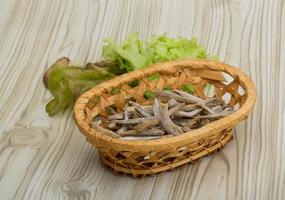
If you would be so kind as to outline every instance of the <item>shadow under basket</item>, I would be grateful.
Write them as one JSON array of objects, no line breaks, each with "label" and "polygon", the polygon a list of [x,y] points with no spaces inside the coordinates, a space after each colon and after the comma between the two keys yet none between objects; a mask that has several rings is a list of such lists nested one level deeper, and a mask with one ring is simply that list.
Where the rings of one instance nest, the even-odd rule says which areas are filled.
[{"label": "shadow under basket", "polygon": [[[149,67],[122,75],[101,84],[89,90],[79,97],[74,107],[74,116],[77,124],[80,130],[86,137],[88,142],[97,147],[101,156],[103,163],[111,168],[116,172],[122,174],[130,174],[134,176],[154,175],[161,172],[174,169],[184,164],[192,162],[225,146],[232,138],[232,132],[234,125],[247,117],[255,102],[256,96],[256,89],[249,77],[238,69],[234,67],[224,63],[216,61],[194,59],[186,59],[169,62],[156,64]],[[111,137],[100,132],[96,132],[90,125],[91,120],[98,115],[107,117],[106,109],[110,106],[122,112],[126,103],[130,99],[145,105],[152,104],[151,100],[146,100],[142,95],[147,91],[160,91],[166,86],[174,89],[178,89],[184,84],[191,84],[195,86],[195,90],[194,95],[206,99],[208,95],[205,95],[205,86],[211,86],[214,92],[212,95],[223,98],[227,103],[235,108],[235,112],[228,116],[210,123],[200,128],[174,137],[151,140],[141,140],[131,141]],[[151,80],[149,76],[160,73],[156,80]],[[112,92],[114,88],[120,89],[118,93]],[[129,84],[136,82],[136,86]]]}]

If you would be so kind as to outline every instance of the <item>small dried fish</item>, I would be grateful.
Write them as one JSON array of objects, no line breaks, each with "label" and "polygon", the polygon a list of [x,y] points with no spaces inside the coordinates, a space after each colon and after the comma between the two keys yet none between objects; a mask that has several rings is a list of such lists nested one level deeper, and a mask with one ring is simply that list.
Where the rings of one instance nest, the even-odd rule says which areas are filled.
[{"label": "small dried fish", "polygon": [[175,117],[186,117],[191,118],[198,114],[203,110],[201,109],[196,109],[194,110],[189,112],[181,111],[176,111],[174,114]]},{"label": "small dried fish", "polygon": [[192,103],[204,104],[205,102],[205,100],[198,97],[190,94],[186,92],[179,90],[174,90],[174,92],[178,94],[182,97],[186,99]]},{"label": "small dried fish", "polygon": [[114,129],[116,127],[116,123],[109,123],[108,126],[109,128]]},{"label": "small dried fish", "polygon": [[180,109],[185,106],[185,103],[181,103],[179,104],[178,104],[169,110],[169,113],[168,113],[170,117],[172,115]]},{"label": "small dried fish", "polygon": [[155,118],[153,119],[145,120],[145,121],[135,127],[135,130],[138,132],[143,132],[147,130],[148,129],[152,128],[156,126],[160,123],[160,119],[159,118]]},{"label": "small dried fish", "polygon": [[177,125],[183,127],[187,127],[188,125],[188,119],[184,119],[180,118],[181,119],[173,119],[172,121]]},{"label": "small dried fish", "polygon": [[126,121],[124,120],[116,120],[110,121],[118,124],[136,124],[144,122],[146,120],[156,119],[156,117],[148,117],[144,118],[140,118],[130,119]]},{"label": "small dried fish", "polygon": [[121,136],[139,136],[143,135],[148,136],[162,136],[165,132],[159,128],[158,127],[154,127],[154,128],[148,130],[144,130],[146,131],[140,133],[135,130],[122,131],[118,132]]},{"label": "small dried fish", "polygon": [[126,105],[128,112],[133,113],[131,112],[135,112],[136,108],[135,110],[135,107],[131,106],[128,106]]},{"label": "small dried fish", "polygon": [[[127,122],[129,118],[129,114],[128,107],[129,106],[125,105],[124,112],[124,121],[126,121]],[[120,130],[119,128],[120,132],[122,130],[127,130],[128,128],[126,124],[122,124],[122,126]],[[118,134],[118,131],[117,132]]]},{"label": "small dried fish", "polygon": [[139,118],[144,117],[136,111],[135,111],[131,113],[131,118]]},{"label": "small dried fish", "polygon": [[126,122],[129,118],[129,113],[127,105],[126,104],[124,111],[124,119]]},{"label": "small dried fish", "polygon": [[160,97],[166,98],[173,99],[179,102],[192,103],[192,101],[190,101],[179,95],[173,92],[164,90],[159,92],[158,92],[157,96]]},{"label": "small dried fish", "polygon": [[187,121],[188,126],[191,128],[195,126],[195,124],[196,126],[199,121],[199,119],[195,118],[193,119],[191,119]]},{"label": "small dried fish", "polygon": [[175,107],[178,103],[175,99],[170,99],[170,101],[169,99],[167,103],[169,108]]},{"label": "small dried fish", "polygon": [[122,113],[118,113],[108,116],[108,120],[113,120],[124,119],[124,114]]},{"label": "small dried fish", "polygon": [[188,100],[192,103],[196,103],[197,104],[206,110],[210,113],[214,115],[215,114],[216,114],[213,110],[206,105],[206,101],[200,98],[190,94],[183,91],[177,90],[174,91],[179,94]]},{"label": "small dried fish", "polygon": [[182,127],[183,132],[190,132],[192,129],[188,127]]},{"label": "small dried fish", "polygon": [[188,112],[194,110],[196,110],[194,109],[201,107],[197,104],[189,104],[184,106],[180,109],[183,111]]},{"label": "small dried fish", "polygon": [[222,103],[217,100],[221,100],[220,99],[215,97],[211,97],[204,100],[205,99],[203,99],[205,102],[205,104],[212,103],[218,103],[218,101],[220,105]]},{"label": "small dried fish", "polygon": [[117,133],[122,136],[131,135],[137,135],[137,131],[135,130],[129,130],[122,128],[118,130]]},{"label": "small dried fish", "polygon": [[164,131],[159,127],[155,127],[153,128],[152,128],[143,132],[144,133],[140,133],[140,135],[143,134],[143,135],[147,135],[151,136],[152,134],[152,136],[157,135],[162,135],[160,136],[164,135],[165,131]]},{"label": "small dried fish", "polygon": [[116,133],[110,130],[104,128],[96,124],[91,122],[90,124],[92,128],[94,128],[95,131],[101,132],[107,135],[113,137],[118,138],[121,136]]},{"label": "small dried fish", "polygon": [[212,119],[225,117],[233,113],[231,112],[222,112],[217,114],[211,115],[205,115],[197,116],[197,119]]},{"label": "small dried fish", "polygon": [[206,105],[210,107],[219,106],[224,106],[225,104],[225,103],[222,99],[218,98],[210,98],[206,100]]},{"label": "small dried fish", "polygon": [[138,104],[134,102],[130,101],[128,102],[135,107],[141,115],[145,117],[148,117],[153,116],[149,113],[148,112],[148,111]]},{"label": "small dried fish", "polygon": [[155,98],[153,105],[153,110],[154,116],[160,118],[161,114],[161,103],[159,99],[157,98]]},{"label": "small dried fish", "polygon": [[161,115],[161,124],[162,126],[168,134],[177,135],[181,134],[182,132],[183,134],[183,129],[182,131],[181,127],[180,127],[173,123],[169,117],[168,110],[168,105],[166,104],[162,105],[161,105],[160,111]]},{"label": "small dried fish", "polygon": [[115,131],[120,135],[120,133],[127,130],[127,126],[122,126],[119,130]]},{"label": "small dried fish", "polygon": [[213,110],[217,113],[221,112],[226,108],[223,106],[217,105],[219,106],[216,106],[212,107],[212,111]]},{"label": "small dried fish", "polygon": [[[153,113],[152,106],[147,106],[149,105],[145,106],[141,106],[145,112],[146,112],[152,115]],[[127,108],[130,113],[131,111],[131,113],[136,111],[136,110],[135,106],[128,106]]]}]

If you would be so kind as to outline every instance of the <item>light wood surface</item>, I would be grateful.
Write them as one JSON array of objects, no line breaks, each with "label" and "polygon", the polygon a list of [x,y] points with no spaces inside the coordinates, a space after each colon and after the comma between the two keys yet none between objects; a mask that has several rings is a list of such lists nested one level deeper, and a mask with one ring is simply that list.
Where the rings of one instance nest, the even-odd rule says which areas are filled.
[{"label": "light wood surface", "polygon": [[[86,0],[0,0],[0,183],[0,199],[101,199],[203,199],[285,199],[285,99],[284,69],[285,61],[285,23],[284,0],[193,0],[185,1],[157,0],[114,0],[110,1]],[[139,31],[141,38],[148,38],[153,34],[167,34],[174,37],[181,36],[191,37],[196,36],[209,52],[219,54],[222,61],[238,66],[251,77],[257,86],[258,96],[254,111],[245,122],[239,124],[235,130],[235,139],[220,152],[212,156],[205,158],[195,165],[187,165],[180,169],[153,177],[134,179],[127,176],[116,176],[102,165],[97,152],[87,143],[75,124],[70,110],[50,119],[43,109],[51,96],[42,83],[42,76],[47,66],[62,56],[67,56],[77,63],[83,63],[100,58],[103,37],[111,37],[120,42],[128,33]]]}]

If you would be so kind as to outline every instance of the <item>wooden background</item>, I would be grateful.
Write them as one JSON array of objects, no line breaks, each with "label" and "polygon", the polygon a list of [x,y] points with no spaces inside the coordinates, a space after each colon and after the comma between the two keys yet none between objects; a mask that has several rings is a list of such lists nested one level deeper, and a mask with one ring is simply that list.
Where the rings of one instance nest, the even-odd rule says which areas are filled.
[{"label": "wooden background", "polygon": [[[163,0],[79,0],[0,0],[0,183],[0,199],[29,199],[33,200],[46,199],[92,199],[105,200],[114,199],[118,200],[125,199],[135,200],[140,199],[250,199],[285,199],[285,102],[284,98],[285,88],[284,80],[285,74],[285,16],[283,0]],[[225,62],[238,66],[252,77],[258,88],[258,98],[254,111],[246,122],[240,123],[235,130],[235,139],[219,153],[204,159],[195,165],[187,165],[183,168],[154,177],[139,179],[115,176],[101,164],[97,152],[85,140],[75,125],[70,110],[50,119],[44,111],[45,105],[52,97],[42,84],[42,76],[46,68],[58,58],[62,56],[68,56],[76,63],[82,63],[100,58],[103,37],[111,37],[118,41],[124,39],[128,33],[139,31],[141,38],[148,38],[153,34],[167,34],[174,37],[181,36],[191,37],[195,35],[211,54],[218,53]]]}]

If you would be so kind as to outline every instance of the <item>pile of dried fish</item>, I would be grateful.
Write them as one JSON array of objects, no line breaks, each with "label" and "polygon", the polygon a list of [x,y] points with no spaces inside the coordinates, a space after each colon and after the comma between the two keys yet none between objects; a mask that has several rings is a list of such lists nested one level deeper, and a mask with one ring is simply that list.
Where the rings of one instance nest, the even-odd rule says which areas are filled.
[{"label": "pile of dried fish", "polygon": [[233,108],[225,104],[224,100],[217,98],[209,98],[205,100],[180,90],[168,91],[169,90],[164,90],[157,93],[153,103],[153,105],[144,106],[130,100],[125,107],[124,112],[118,113],[111,109],[112,114],[108,116],[108,127],[104,128],[101,126],[102,120],[98,117],[93,120],[92,127],[97,130],[111,136],[128,140],[153,139],[175,136],[201,127],[213,121],[226,116],[233,112]]}]

